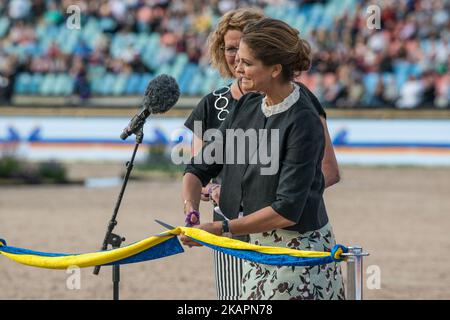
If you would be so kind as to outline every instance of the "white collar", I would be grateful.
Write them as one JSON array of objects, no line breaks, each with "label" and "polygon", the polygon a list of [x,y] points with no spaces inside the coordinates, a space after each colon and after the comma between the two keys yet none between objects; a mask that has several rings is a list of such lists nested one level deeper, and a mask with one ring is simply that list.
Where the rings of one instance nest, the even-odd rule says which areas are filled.
[{"label": "white collar", "polygon": [[296,102],[300,97],[300,93],[299,86],[295,83],[293,83],[294,89],[283,101],[275,105],[269,106],[267,106],[266,101],[266,97],[263,98],[261,105],[261,109],[263,113],[267,118],[273,115],[278,114],[284,112],[290,108],[290,107],[296,103]]}]

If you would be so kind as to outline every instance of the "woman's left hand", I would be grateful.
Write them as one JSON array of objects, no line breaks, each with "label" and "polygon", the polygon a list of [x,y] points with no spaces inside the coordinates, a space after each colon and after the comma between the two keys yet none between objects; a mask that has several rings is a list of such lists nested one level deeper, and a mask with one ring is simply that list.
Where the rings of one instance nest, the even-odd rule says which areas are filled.
[{"label": "woman's left hand", "polygon": [[211,188],[211,191],[210,198],[217,204],[215,205],[219,205],[220,197],[221,186],[219,185],[214,186],[216,187]]},{"label": "woman's left hand", "polygon": [[[209,223],[204,223],[194,227],[208,232],[212,234],[220,236],[222,233],[222,225],[216,222],[211,222]],[[180,237],[181,242],[185,245],[190,246],[188,247],[199,246],[204,246],[202,245],[183,234]]]}]

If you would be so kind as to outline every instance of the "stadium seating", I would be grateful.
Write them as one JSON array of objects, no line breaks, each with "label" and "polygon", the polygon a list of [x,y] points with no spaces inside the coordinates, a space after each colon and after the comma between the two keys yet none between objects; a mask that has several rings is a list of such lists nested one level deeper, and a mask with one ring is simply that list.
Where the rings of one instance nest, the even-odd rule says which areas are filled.
[{"label": "stadium seating", "polygon": [[[209,27],[202,29],[196,21],[199,16],[189,13],[171,16],[171,8],[179,8],[180,0],[173,0],[165,12],[168,18],[163,27],[158,26],[163,20],[149,24],[139,21],[135,29],[113,14],[108,15],[90,12],[82,17],[81,29],[72,29],[67,26],[61,16],[54,12],[46,12],[41,16],[31,16],[21,22],[9,16],[7,10],[0,10],[0,39],[6,39],[4,48],[0,49],[0,57],[15,57],[20,71],[16,76],[14,92],[21,95],[67,96],[75,93],[77,71],[71,71],[73,60],[78,57],[83,59],[91,95],[138,95],[143,93],[149,80],[157,74],[168,73],[177,79],[182,95],[204,95],[221,85],[229,83],[230,79],[222,79],[218,72],[182,50],[187,44],[182,41],[197,43],[198,49],[204,53],[205,39],[219,18],[217,10],[210,10]],[[327,90],[337,83],[343,83],[339,70],[344,67],[350,68],[352,76],[362,79],[364,94],[360,104],[364,105],[372,100],[378,81],[382,79],[385,86],[395,84],[395,89],[398,93],[410,76],[421,77],[425,71],[434,70],[437,94],[446,94],[448,83],[441,80],[449,74],[448,58],[445,62],[445,53],[450,54],[450,45],[442,39],[439,32],[434,34],[440,36],[428,37],[417,34],[404,41],[405,54],[401,57],[396,53],[392,54],[392,71],[378,70],[378,57],[381,51],[368,45],[371,36],[381,31],[388,37],[399,37],[401,30],[393,31],[395,26],[388,30],[368,31],[364,17],[369,1],[345,0],[325,0],[321,1],[263,1],[265,15],[283,20],[299,30],[301,35],[310,42],[314,50],[312,71],[302,77],[313,91],[316,87],[318,78],[323,79],[323,90]],[[386,8],[397,12],[397,26],[401,29],[407,17],[415,19],[415,13],[422,10],[424,0],[418,0],[412,8],[410,3]],[[130,14],[127,19],[139,19],[138,10],[144,5],[143,1],[127,4]],[[364,46],[370,59],[351,51],[358,46]],[[391,52],[392,39],[382,48],[386,52]],[[317,59],[324,52],[329,56],[325,61]],[[352,48],[347,41],[351,38],[356,42]],[[420,54],[415,55],[410,48],[417,48]],[[448,29],[450,17],[447,13],[447,24],[442,25]],[[450,10],[450,4],[446,3],[444,7]],[[6,1],[5,9],[11,2]],[[429,16],[433,17],[433,12],[428,12]]]}]

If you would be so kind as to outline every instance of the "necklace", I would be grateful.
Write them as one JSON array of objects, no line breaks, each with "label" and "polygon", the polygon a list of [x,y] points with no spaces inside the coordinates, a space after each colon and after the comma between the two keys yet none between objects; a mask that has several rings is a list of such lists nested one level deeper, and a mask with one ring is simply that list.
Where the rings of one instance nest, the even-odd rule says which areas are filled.
[{"label": "necklace", "polygon": [[238,78],[237,83],[238,87],[241,94],[244,95],[244,93],[240,86],[240,81]]},{"label": "necklace", "polygon": [[[217,97],[214,103],[214,108],[220,112],[217,115],[218,120],[223,121],[224,121],[226,117],[229,113],[229,110],[226,109],[229,103],[229,98],[228,100],[227,95],[231,90],[231,85],[230,87],[226,86],[223,87],[218,89],[213,92],[213,96]],[[222,100],[224,101],[223,106],[220,106],[220,101]]]}]

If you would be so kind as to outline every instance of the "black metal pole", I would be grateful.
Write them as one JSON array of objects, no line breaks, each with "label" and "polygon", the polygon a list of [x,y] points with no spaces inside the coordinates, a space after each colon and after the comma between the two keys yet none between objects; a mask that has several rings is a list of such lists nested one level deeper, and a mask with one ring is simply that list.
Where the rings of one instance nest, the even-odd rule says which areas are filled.
[{"label": "black metal pole", "polygon": [[119,300],[119,293],[120,287],[119,289],[120,275],[120,265],[114,265],[112,271],[113,289],[113,300]]},{"label": "black metal pole", "polygon": [[120,273],[120,265],[116,265],[114,266],[113,267],[113,300],[119,300],[119,291]]},{"label": "black metal pole", "polygon": [[[117,223],[116,219],[121,203],[132,169],[133,169],[135,157],[139,146],[143,140],[143,128],[141,127],[136,133],[136,142],[131,159],[131,160],[126,163],[126,168],[127,168],[120,192],[118,196],[112,217],[108,224],[106,233],[103,242],[102,246],[101,251],[107,250],[108,245],[111,245],[113,249],[121,247],[120,246],[122,242],[126,239],[118,235],[112,233],[113,230]],[[118,301],[119,297],[120,265],[114,265],[112,270],[113,284],[113,299]],[[95,266],[93,273],[94,275],[98,275],[100,271],[101,266]]]}]

